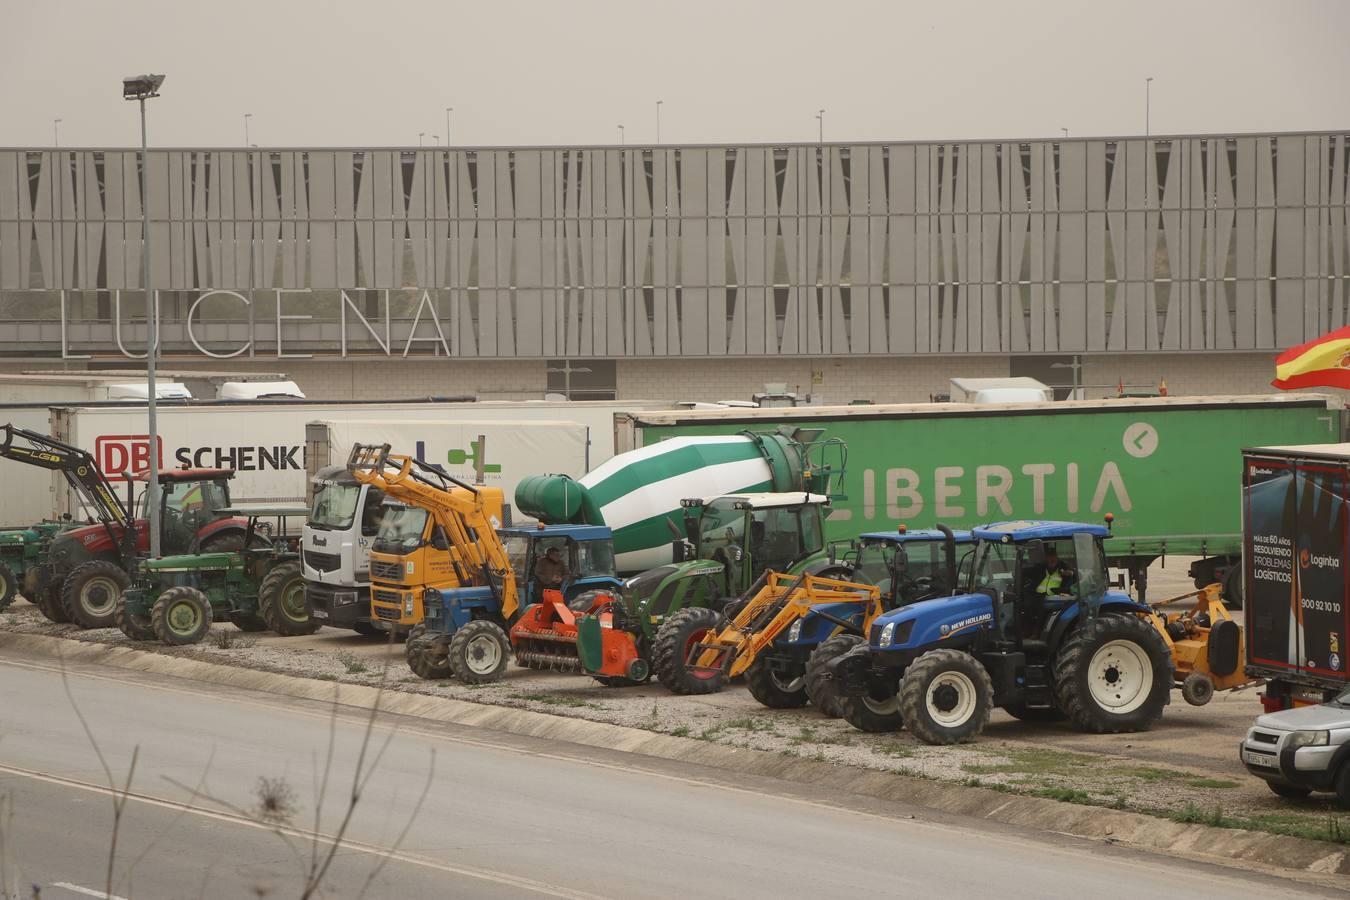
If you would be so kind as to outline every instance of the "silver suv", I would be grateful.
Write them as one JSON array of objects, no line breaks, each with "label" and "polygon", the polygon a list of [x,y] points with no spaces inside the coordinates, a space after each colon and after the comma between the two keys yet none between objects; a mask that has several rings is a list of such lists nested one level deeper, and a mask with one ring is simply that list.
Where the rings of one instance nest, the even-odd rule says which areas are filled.
[{"label": "silver suv", "polygon": [[1240,757],[1249,772],[1265,780],[1272,791],[1284,798],[1303,798],[1315,791],[1335,793],[1339,804],[1350,807],[1350,688],[1321,705],[1297,708],[1259,716],[1240,745]]}]

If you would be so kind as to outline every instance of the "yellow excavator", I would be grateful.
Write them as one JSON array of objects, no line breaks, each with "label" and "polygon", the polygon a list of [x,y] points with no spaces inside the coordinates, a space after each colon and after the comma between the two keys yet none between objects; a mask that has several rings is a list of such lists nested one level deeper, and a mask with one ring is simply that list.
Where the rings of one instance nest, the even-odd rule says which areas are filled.
[{"label": "yellow excavator", "polygon": [[521,605],[514,569],[496,529],[501,526],[504,503],[502,490],[461,482],[437,466],[410,456],[390,454],[390,445],[354,445],[346,468],[357,481],[378,487],[386,497],[383,518],[370,555],[371,619],[408,633],[405,653],[412,670],[424,679],[453,676],[466,683],[485,683],[501,679],[511,655],[507,628]]}]

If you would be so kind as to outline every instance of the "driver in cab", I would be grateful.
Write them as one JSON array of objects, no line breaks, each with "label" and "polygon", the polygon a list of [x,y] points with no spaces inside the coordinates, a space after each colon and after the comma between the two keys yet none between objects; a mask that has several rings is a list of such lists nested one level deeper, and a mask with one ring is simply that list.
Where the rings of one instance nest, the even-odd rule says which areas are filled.
[{"label": "driver in cab", "polygon": [[1069,593],[1071,584],[1074,577],[1074,570],[1059,558],[1056,546],[1050,543],[1044,547],[1044,555],[1043,574],[1038,583],[1036,590],[1037,598],[1042,601],[1052,596]]},{"label": "driver in cab", "polygon": [[535,566],[535,575],[539,582],[541,589],[561,589],[570,576],[570,572],[565,561],[561,557],[560,548],[555,545],[548,548],[544,556],[538,559]]}]

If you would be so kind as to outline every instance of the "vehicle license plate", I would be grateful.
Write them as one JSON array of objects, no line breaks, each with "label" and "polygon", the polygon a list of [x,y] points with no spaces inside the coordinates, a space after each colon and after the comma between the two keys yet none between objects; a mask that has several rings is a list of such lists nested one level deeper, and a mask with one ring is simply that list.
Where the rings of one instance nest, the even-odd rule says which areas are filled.
[{"label": "vehicle license plate", "polygon": [[1249,764],[1269,768],[1278,768],[1276,757],[1271,754],[1260,753],[1249,750],[1244,750],[1244,761]]}]

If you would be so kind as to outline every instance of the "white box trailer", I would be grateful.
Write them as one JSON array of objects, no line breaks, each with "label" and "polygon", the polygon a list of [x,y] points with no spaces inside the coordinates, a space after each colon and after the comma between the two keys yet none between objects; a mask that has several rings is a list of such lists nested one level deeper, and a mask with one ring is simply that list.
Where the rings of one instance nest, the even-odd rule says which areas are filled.
[{"label": "white box trailer", "polygon": [[[396,419],[405,423],[488,422],[564,422],[587,430],[580,474],[615,454],[615,414],[671,408],[662,401],[589,401],[567,402],[505,401],[467,402],[400,401],[315,402],[275,400],[243,403],[197,402],[161,405],[158,411],[159,463],[165,467],[228,467],[239,471],[231,488],[235,502],[306,502],[306,423],[317,421],[340,423],[363,419]],[[145,405],[130,402],[41,408],[0,405],[0,424],[10,420],[89,450],[116,485],[122,483],[121,473],[145,468],[150,458]],[[63,478],[17,464],[0,461],[0,523],[24,523],[63,513],[80,514]],[[471,455],[473,447],[441,448],[432,443],[427,452],[441,454],[432,461],[447,465],[451,449]],[[507,450],[490,441],[486,449],[487,463],[496,464],[493,455]],[[548,453],[535,460],[537,472],[552,472]],[[457,471],[473,471],[471,461]]]}]

